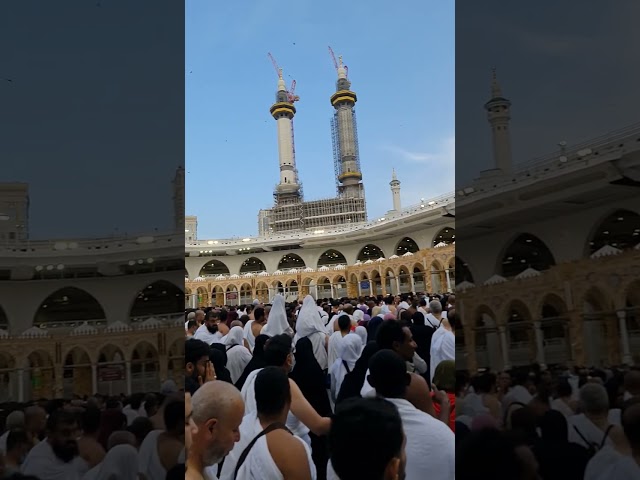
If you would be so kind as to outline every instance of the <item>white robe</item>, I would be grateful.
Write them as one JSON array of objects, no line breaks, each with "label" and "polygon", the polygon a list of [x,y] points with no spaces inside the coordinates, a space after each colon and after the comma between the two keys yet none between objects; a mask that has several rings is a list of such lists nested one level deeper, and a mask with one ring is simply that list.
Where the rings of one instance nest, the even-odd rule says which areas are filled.
[{"label": "white robe", "polygon": [[261,328],[261,333],[271,337],[285,333],[293,335],[293,331],[287,320],[285,305],[285,298],[281,295],[276,295],[273,301],[271,310],[270,310],[267,323]]},{"label": "white robe", "polygon": [[347,364],[349,371],[353,370],[356,362],[359,358],[362,350],[362,341],[359,335],[351,333],[342,338],[340,345],[339,356],[329,370],[331,382],[331,398],[335,403],[345,376],[349,373],[345,367],[343,361]]},{"label": "white robe", "polygon": [[453,333],[443,328],[438,328],[433,334],[431,341],[430,356],[430,378],[433,382],[433,377],[437,366],[443,361],[448,360],[455,360],[455,337]]},{"label": "white robe", "polygon": [[[245,416],[253,413],[255,416],[257,413],[257,406],[255,398],[255,382],[257,375],[262,369],[258,369],[251,372],[247,377],[242,389],[241,393],[245,406]],[[286,425],[292,433],[300,438],[310,445],[311,441],[309,435],[310,429],[306,426],[289,410]]]},{"label": "white robe", "polygon": [[134,446],[128,445],[117,445],[108,451],[102,462],[87,472],[81,480],[111,480],[115,479],[122,480],[138,480],[138,453]]},{"label": "white robe", "polygon": [[406,470],[406,480],[424,480],[426,471],[430,480],[451,480],[455,478],[455,436],[448,425],[417,409],[405,399],[387,399],[398,408],[406,438],[406,455],[407,459]]},{"label": "white robe", "polygon": [[[568,440],[569,442],[578,444],[588,449],[589,445],[583,440],[582,436],[590,443],[598,446],[602,443],[605,433],[583,414],[579,414],[568,417]],[[605,445],[613,447],[613,443],[609,434],[605,440]],[[579,430],[580,434],[577,434],[575,426]]]},{"label": "white robe", "polygon": [[243,330],[241,326],[237,326],[232,328],[226,336],[223,342],[226,348],[227,358],[227,364],[226,366],[230,373],[232,383],[236,383],[242,375],[246,367],[251,360],[252,356],[248,349],[244,346],[243,337]]},{"label": "white robe", "polygon": [[221,339],[222,339],[222,335],[219,331],[214,334],[210,332],[205,324],[202,324],[196,331],[192,338],[196,339],[201,340],[210,345],[214,343],[220,343]]},{"label": "white robe", "polygon": [[252,354],[255,347],[255,337],[253,334],[252,329],[252,325],[254,322],[254,320],[249,320],[244,327],[243,332],[244,339],[246,340],[249,345],[250,351]]},{"label": "white robe", "polygon": [[296,324],[296,334],[293,341],[294,346],[300,338],[308,337],[311,342],[313,347],[314,355],[322,370],[326,370],[328,367],[327,348],[326,344],[327,332],[314,300],[309,294],[304,300]]},{"label": "white robe", "polygon": [[340,344],[343,338],[342,333],[339,331],[335,332],[330,336],[328,344],[328,351],[327,355],[328,359],[328,365],[333,365],[333,364],[339,356]]},{"label": "white robe", "polygon": [[[163,430],[152,430],[145,438],[139,449],[138,460],[138,471],[146,476],[147,479],[162,479],[166,477],[167,472],[161,462],[158,452],[158,439]],[[185,450],[183,449],[178,459],[178,463],[184,463]]]},{"label": "white robe", "polygon": [[78,456],[69,463],[65,463],[57,457],[47,439],[45,439],[33,447],[27,455],[24,462],[21,467],[21,470],[24,475],[31,475],[38,477],[42,480],[80,480],[85,473],[89,470],[87,462]]}]

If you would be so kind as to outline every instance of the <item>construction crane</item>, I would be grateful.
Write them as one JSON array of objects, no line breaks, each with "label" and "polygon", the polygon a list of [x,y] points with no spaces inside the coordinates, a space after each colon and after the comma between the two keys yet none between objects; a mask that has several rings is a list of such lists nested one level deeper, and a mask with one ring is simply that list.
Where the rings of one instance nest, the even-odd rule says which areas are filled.
[{"label": "construction crane", "polygon": [[328,49],[333,61],[336,71],[338,71],[340,65],[344,67],[346,76],[348,77],[348,67],[345,65],[343,65],[342,58],[342,56],[339,56],[337,61],[333,50],[332,49],[329,45]]},{"label": "construction crane", "polygon": [[[289,102],[292,104],[300,100],[299,96],[295,95],[296,80],[292,80],[291,86],[286,91]],[[277,62],[271,53],[267,53],[270,59],[279,78],[283,78],[283,70],[279,66]]]}]

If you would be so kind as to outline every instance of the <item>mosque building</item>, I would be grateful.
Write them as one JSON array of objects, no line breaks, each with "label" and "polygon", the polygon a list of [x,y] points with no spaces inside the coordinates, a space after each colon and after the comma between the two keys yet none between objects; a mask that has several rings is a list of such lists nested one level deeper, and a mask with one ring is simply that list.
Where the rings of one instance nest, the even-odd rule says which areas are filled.
[{"label": "mosque building", "polygon": [[171,232],[136,236],[121,235],[107,238],[77,238],[65,240],[35,240],[29,237],[29,187],[23,183],[0,183],[0,228],[3,253],[0,257],[0,349],[0,403],[11,400],[20,402],[40,398],[70,398],[74,395],[111,394],[159,391],[163,381],[172,380],[179,386],[184,384],[184,295],[180,272],[184,266],[182,256],[176,256],[176,245],[181,245],[184,217],[184,169],[179,168],[173,183],[176,230]]},{"label": "mosque building", "polygon": [[390,183],[392,207],[383,217],[371,220],[367,218],[365,194],[359,152],[355,106],[358,99],[351,86],[346,65],[334,56],[337,78],[334,92],[329,99],[335,113],[331,121],[336,185],[336,198],[305,201],[296,165],[293,123],[297,98],[291,89],[287,90],[280,70],[275,102],[269,111],[277,123],[280,180],[274,191],[275,206],[259,212],[259,232],[256,237],[228,239],[200,239],[197,234],[198,217],[187,215],[185,229],[185,292],[187,307],[247,304],[255,298],[268,303],[276,293],[283,293],[290,301],[310,294],[316,298],[416,292],[453,291],[455,287],[454,242],[455,201],[453,192],[433,199],[422,199],[420,203],[403,209],[401,205],[401,183],[394,169]]},{"label": "mosque building", "polygon": [[511,103],[503,94],[494,71],[489,102],[485,104],[493,142],[493,169],[482,172],[475,181],[455,193],[460,213],[457,226],[466,236],[455,251],[457,308],[461,314],[462,326],[456,330],[456,361],[459,369],[491,368],[495,371],[528,364],[601,366],[640,363],[640,161],[640,123],[570,147],[560,141],[558,151],[544,157],[517,164],[512,161],[510,142]]}]

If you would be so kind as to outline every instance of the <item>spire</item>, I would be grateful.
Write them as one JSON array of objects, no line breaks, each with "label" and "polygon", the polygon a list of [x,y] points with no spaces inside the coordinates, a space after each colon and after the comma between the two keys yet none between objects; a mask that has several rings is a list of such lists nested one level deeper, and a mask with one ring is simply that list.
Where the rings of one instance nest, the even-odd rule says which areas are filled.
[{"label": "spire", "polygon": [[338,71],[338,79],[345,79],[347,78],[346,69],[343,63],[342,55],[341,57],[340,55],[338,60],[339,62],[337,73]]},{"label": "spire", "polygon": [[492,70],[491,92],[491,98],[495,98],[500,97],[502,96],[502,92],[499,84],[497,79],[496,68],[497,67],[493,67]]},{"label": "spire", "polygon": [[397,181],[397,177],[396,173],[395,168],[393,168],[392,173],[392,179],[393,181]]},{"label": "spire", "polygon": [[282,91],[285,92],[286,90],[286,86],[285,82],[283,78],[283,72],[281,68],[280,68],[278,72],[279,79],[278,80],[278,91]]}]

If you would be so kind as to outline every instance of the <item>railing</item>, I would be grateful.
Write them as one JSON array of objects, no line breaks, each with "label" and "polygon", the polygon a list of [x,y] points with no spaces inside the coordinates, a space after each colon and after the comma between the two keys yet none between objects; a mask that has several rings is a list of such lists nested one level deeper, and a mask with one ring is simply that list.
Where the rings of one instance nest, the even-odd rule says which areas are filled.
[{"label": "railing", "polygon": [[226,239],[218,239],[200,240],[184,244],[187,249],[203,248],[207,250],[212,249],[218,249],[222,247],[240,247],[245,248],[253,246],[257,243],[265,245],[272,244],[278,244],[283,241],[321,238],[375,228],[427,211],[433,211],[445,207],[453,208],[455,204],[455,195],[453,191],[434,198],[426,199],[422,202],[408,207],[398,212],[394,212],[372,221],[335,228],[323,228],[286,234],[265,235],[256,237],[234,237]]}]

